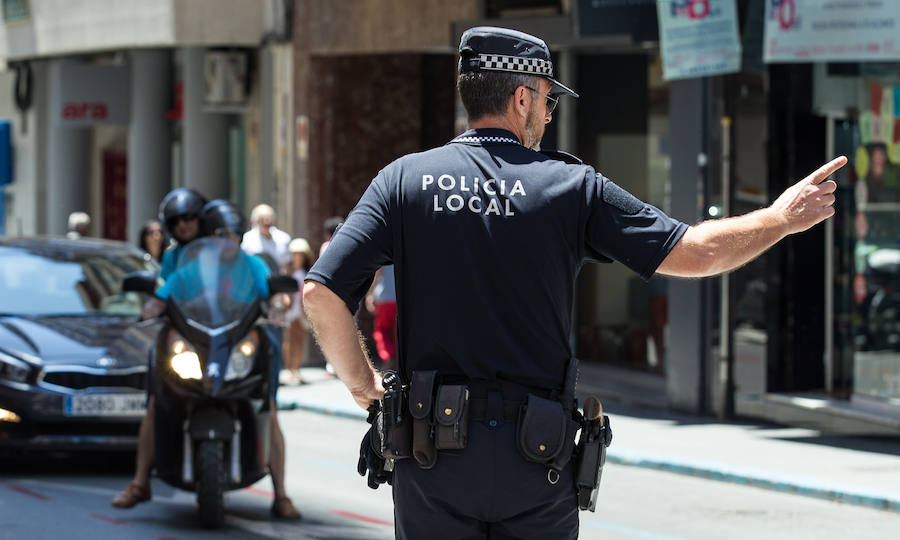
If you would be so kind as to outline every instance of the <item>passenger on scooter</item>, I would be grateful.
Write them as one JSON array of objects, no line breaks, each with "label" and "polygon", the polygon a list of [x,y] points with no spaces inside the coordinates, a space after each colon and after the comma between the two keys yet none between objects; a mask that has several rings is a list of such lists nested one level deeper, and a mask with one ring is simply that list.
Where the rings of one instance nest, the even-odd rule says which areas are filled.
[{"label": "passenger on scooter", "polygon": [[[168,193],[160,203],[158,217],[177,244],[165,251],[162,259],[159,277],[165,281],[176,268],[184,246],[198,236],[200,231],[199,218],[202,210],[207,201],[205,197],[196,191],[188,188],[176,188]],[[134,478],[123,491],[112,500],[112,506],[120,508],[131,508],[137,504],[149,500],[152,496],[149,479],[154,457],[154,433],[155,399],[149,390],[151,382],[148,375],[148,396],[147,409],[140,426]],[[143,307],[141,318],[145,320],[159,316],[166,304],[153,296]],[[148,374],[152,372],[148,365]]]}]

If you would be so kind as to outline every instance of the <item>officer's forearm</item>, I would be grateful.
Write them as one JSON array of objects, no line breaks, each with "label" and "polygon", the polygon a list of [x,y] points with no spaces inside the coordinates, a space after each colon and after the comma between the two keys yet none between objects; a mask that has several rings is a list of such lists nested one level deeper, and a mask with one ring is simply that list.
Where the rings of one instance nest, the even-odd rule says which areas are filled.
[{"label": "officer's forearm", "polygon": [[326,358],[333,366],[338,376],[355,396],[374,394],[375,380],[375,371],[361,344],[359,333],[352,315],[342,300],[327,287],[318,282],[310,281],[305,284],[303,292],[303,304],[305,313],[312,326],[313,332]]},{"label": "officer's forearm", "polygon": [[778,215],[768,207],[751,213],[726,219],[706,221],[688,229],[657,270],[661,274],[683,277],[703,277],[729,272],[753,260],[787,235],[788,229]]}]

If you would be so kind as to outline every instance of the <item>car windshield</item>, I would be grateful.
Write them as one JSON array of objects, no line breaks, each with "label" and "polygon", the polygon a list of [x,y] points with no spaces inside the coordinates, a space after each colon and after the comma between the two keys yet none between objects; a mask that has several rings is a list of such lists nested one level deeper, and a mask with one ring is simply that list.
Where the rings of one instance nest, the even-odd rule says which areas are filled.
[{"label": "car windshield", "polygon": [[155,265],[134,254],[102,254],[96,251],[80,253],[75,250],[63,250],[44,246],[26,247],[0,246],[0,313],[24,316],[70,316],[107,315],[138,316],[147,295],[132,292],[121,293],[122,279],[127,273],[142,270],[155,271]]},{"label": "car windshield", "polygon": [[171,293],[170,299],[176,303],[185,316],[209,328],[217,328],[241,319],[249,313],[258,298],[249,255],[245,254],[235,242],[224,238],[209,237],[197,239],[186,245],[175,270],[166,281]]}]

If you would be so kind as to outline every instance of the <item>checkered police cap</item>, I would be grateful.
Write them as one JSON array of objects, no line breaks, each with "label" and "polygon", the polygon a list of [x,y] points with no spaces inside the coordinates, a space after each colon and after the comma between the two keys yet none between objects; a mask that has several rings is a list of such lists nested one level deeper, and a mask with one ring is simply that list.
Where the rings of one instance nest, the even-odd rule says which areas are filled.
[{"label": "checkered police cap", "polygon": [[553,78],[553,67],[549,49],[541,39],[525,33],[503,28],[482,26],[469,29],[462,36],[459,48],[459,73],[463,73],[486,70],[491,71],[501,71],[539,76],[548,79],[553,85],[549,94],[566,94],[578,98],[578,94]]}]

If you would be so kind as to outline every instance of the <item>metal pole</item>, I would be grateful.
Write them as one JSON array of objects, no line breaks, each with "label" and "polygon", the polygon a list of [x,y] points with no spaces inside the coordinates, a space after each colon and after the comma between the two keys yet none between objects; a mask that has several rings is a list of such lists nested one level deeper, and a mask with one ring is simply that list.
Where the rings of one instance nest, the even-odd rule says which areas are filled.
[{"label": "metal pole", "polygon": [[[834,219],[828,219],[825,223],[825,259],[824,263],[825,277],[825,285],[824,296],[825,302],[824,327],[824,335],[825,339],[823,356],[826,392],[831,393],[834,389],[834,340],[833,331],[834,309],[834,292],[833,288],[834,278]],[[826,119],[826,154],[826,161],[831,159],[834,154],[834,138],[835,134],[834,125],[836,118],[830,113]]]},{"label": "metal pole", "polygon": [[[730,347],[730,276],[727,272],[720,277],[720,354],[719,358],[720,374],[720,383],[722,391],[723,403],[721,416],[727,418],[733,416],[733,365]],[[721,162],[722,186],[722,205],[721,218],[729,218],[731,211],[730,206],[731,193],[730,170],[730,155],[731,147],[730,134],[732,118],[726,115],[721,118],[722,156]]]}]

